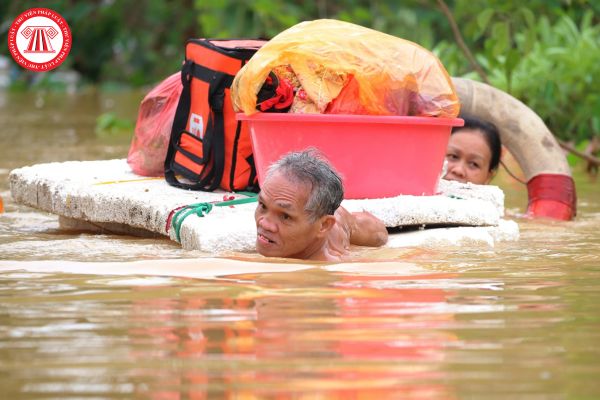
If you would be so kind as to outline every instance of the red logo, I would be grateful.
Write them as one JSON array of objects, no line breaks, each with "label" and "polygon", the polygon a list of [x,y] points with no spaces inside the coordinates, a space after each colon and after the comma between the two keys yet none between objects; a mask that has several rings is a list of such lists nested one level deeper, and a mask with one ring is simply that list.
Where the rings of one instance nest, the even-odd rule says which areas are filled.
[{"label": "red logo", "polygon": [[19,15],[10,26],[8,34],[8,47],[13,58],[18,64],[27,69],[40,72],[54,69],[64,62],[71,48],[72,40],[71,34],[68,24],[61,15],[52,10],[45,8],[32,8]]}]

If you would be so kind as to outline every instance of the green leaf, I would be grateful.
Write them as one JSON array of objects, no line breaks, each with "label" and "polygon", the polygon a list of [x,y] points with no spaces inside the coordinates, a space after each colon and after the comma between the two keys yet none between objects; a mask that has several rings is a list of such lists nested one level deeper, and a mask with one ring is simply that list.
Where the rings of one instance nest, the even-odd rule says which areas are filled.
[{"label": "green leaf", "polygon": [[[567,160],[568,164],[572,167],[577,165],[581,160],[579,157],[571,153],[570,152],[567,156]],[[580,142],[574,147],[578,150],[583,152],[589,143],[589,140],[585,140]]]},{"label": "green leaf", "polygon": [[494,42],[492,53],[494,56],[498,56],[502,54],[508,50],[510,41],[509,34],[509,27],[507,22],[499,22],[494,24],[492,28],[492,39]]},{"label": "green leaf", "polygon": [[594,14],[591,10],[587,10],[584,15],[582,19],[581,26],[581,31],[585,31],[593,27],[593,22]]},{"label": "green leaf", "polygon": [[492,50],[492,54],[497,57],[505,52],[508,48],[509,41],[508,30],[508,23],[504,22],[496,22],[492,27],[492,35],[491,39],[494,43]]},{"label": "green leaf", "polygon": [[535,29],[535,21],[536,19],[534,14],[529,8],[525,7],[520,7],[520,11],[524,18],[528,27],[531,29]]},{"label": "green leaf", "polygon": [[521,55],[520,54],[516,49],[510,49],[507,54],[505,62],[505,70],[507,74],[510,74],[516,67],[519,63],[521,59]]},{"label": "green leaf", "polygon": [[591,120],[591,125],[593,132],[594,135],[600,135],[600,118],[596,116],[593,116]]},{"label": "green leaf", "polygon": [[481,32],[484,32],[487,28],[489,22],[495,11],[493,9],[489,8],[484,10],[477,16],[477,23],[479,27]]},{"label": "green leaf", "polygon": [[127,119],[117,117],[114,113],[110,112],[106,112],[98,116],[96,120],[95,133],[101,137],[105,137],[124,133],[128,133],[132,130],[134,126],[133,122]]},{"label": "green leaf", "polygon": [[522,50],[524,54],[526,54],[530,53],[533,49],[537,39],[536,30],[534,29],[528,29],[525,33],[524,38],[522,42]]}]

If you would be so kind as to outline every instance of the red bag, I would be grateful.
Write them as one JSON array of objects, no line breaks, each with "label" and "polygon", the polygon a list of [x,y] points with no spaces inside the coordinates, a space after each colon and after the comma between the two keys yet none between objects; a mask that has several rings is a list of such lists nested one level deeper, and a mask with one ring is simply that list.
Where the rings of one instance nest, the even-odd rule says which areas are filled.
[{"label": "red bag", "polygon": [[145,176],[162,176],[164,172],[164,162],[168,148],[174,116],[183,87],[181,81],[181,73],[177,72],[164,80],[148,93],[141,103],[135,128],[135,133],[129,151],[127,161],[134,173]]}]

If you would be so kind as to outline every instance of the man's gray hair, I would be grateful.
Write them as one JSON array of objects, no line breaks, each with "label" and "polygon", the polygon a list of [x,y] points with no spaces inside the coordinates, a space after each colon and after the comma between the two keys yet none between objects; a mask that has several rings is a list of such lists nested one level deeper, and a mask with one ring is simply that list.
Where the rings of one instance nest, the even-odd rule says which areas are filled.
[{"label": "man's gray hair", "polygon": [[287,154],[268,168],[267,173],[267,178],[276,172],[281,172],[287,177],[298,183],[310,184],[310,192],[305,210],[311,217],[313,221],[325,215],[333,215],[340,205],[344,195],[344,191],[342,181],[339,175],[335,170],[316,149],[309,149],[299,152],[292,152]]}]

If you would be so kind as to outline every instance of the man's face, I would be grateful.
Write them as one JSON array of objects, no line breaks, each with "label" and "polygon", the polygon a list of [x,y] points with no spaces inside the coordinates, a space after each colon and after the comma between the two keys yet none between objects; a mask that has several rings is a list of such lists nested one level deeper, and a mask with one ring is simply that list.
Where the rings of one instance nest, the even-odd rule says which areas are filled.
[{"label": "man's face", "polygon": [[312,187],[306,184],[299,184],[290,180],[283,174],[275,171],[262,185],[255,214],[257,230],[256,249],[262,255],[272,257],[284,257],[306,259],[320,248],[320,220],[312,221],[309,214],[304,210]]}]

